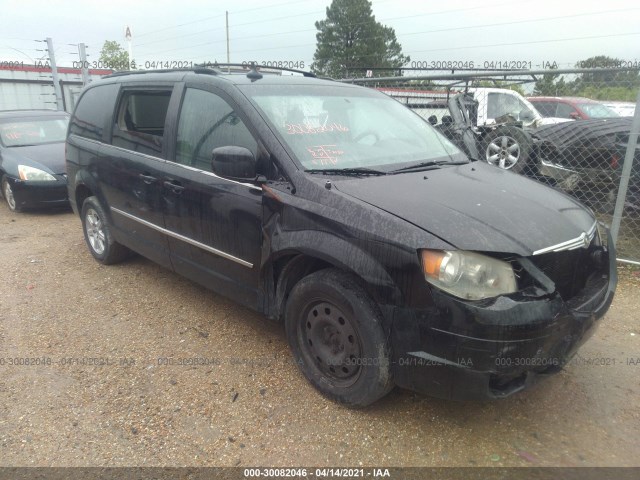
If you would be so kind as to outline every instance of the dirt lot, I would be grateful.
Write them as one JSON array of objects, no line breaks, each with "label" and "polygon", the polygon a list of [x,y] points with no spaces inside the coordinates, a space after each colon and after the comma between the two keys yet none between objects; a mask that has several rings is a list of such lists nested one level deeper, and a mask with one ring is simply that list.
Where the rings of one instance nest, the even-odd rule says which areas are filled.
[{"label": "dirt lot", "polygon": [[[533,389],[502,401],[482,403],[453,403],[397,390],[367,410],[351,411],[322,398],[304,379],[291,359],[282,328],[247,310],[139,257],[119,266],[103,267],[93,260],[84,245],[79,219],[68,212],[11,214],[3,203],[0,209],[0,358],[5,359],[0,367],[0,466],[231,466],[238,465],[319,466],[640,466],[640,301],[637,272],[624,269],[617,297],[599,332],[582,348],[580,357],[564,371]],[[164,358],[208,358],[209,365],[165,365]],[[9,365],[9,359],[38,359],[46,365]],[[81,364],[87,358],[98,358],[97,365]]]}]

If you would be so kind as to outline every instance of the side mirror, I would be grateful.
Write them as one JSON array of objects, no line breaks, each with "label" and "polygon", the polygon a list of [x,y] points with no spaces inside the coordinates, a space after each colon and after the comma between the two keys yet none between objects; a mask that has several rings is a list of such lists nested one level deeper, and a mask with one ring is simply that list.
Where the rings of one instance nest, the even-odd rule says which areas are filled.
[{"label": "side mirror", "polygon": [[256,161],[251,151],[244,147],[232,146],[225,146],[213,149],[212,154],[212,172],[219,176],[236,180],[254,180],[256,177]]},{"label": "side mirror", "polygon": [[578,120],[581,118],[579,113],[574,111],[569,114],[569,116],[571,119]]}]

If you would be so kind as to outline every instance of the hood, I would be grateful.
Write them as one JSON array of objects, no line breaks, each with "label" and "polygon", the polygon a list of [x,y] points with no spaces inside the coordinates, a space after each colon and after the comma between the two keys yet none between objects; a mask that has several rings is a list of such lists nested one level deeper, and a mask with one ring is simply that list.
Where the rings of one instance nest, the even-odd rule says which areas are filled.
[{"label": "hood", "polygon": [[568,196],[525,177],[479,162],[458,166],[448,166],[435,170],[384,176],[334,181],[333,185],[339,191],[379,208],[405,220],[463,250],[502,252],[528,256],[534,252],[578,237],[592,228],[595,219],[580,203]]},{"label": "hood", "polygon": [[45,170],[55,174],[63,174],[66,172],[65,159],[65,142],[58,142],[39,145],[16,147],[10,147],[3,150],[3,158],[6,160],[10,159],[17,164],[24,164],[38,168],[46,167]]}]

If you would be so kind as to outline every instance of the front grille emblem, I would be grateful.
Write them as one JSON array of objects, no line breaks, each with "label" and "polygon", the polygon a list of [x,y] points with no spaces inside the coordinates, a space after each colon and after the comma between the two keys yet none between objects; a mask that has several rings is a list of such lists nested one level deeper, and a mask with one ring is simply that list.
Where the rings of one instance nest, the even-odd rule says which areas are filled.
[{"label": "front grille emblem", "polygon": [[576,238],[547,247],[539,250],[533,251],[532,255],[539,255],[551,252],[556,252],[568,250],[572,250],[581,248],[588,249],[594,236],[596,233],[596,225],[595,221],[592,227],[588,232],[583,232],[578,236]]}]

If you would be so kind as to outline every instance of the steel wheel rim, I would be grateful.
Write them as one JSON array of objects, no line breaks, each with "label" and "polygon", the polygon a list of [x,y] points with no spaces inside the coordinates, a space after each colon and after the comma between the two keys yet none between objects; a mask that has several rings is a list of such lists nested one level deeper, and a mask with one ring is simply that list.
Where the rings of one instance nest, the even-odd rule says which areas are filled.
[{"label": "steel wheel rim", "polygon": [[335,383],[344,386],[353,384],[358,378],[363,367],[362,348],[360,337],[351,319],[332,303],[325,301],[321,301],[312,304],[306,309],[299,325],[299,339],[302,351],[308,362],[325,377],[329,378]]},{"label": "steel wheel rim", "polygon": [[505,135],[496,138],[489,143],[486,152],[487,161],[491,164],[507,170],[513,168],[518,162],[521,155],[521,151],[519,143],[512,137]]},{"label": "steel wheel rim", "polygon": [[91,208],[87,210],[85,218],[85,228],[88,240],[92,249],[96,254],[100,255],[104,253],[106,244],[105,242],[106,238],[102,221],[97,212]]},{"label": "steel wheel rim", "polygon": [[3,194],[8,205],[11,210],[15,210],[16,208],[16,204],[15,200],[11,186],[8,181],[5,180],[4,185]]}]

